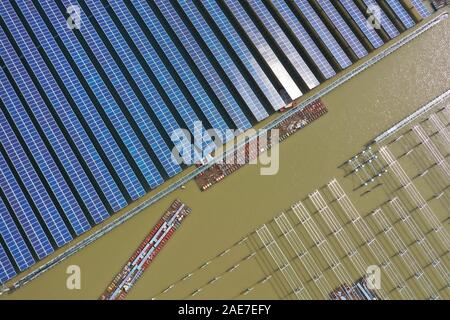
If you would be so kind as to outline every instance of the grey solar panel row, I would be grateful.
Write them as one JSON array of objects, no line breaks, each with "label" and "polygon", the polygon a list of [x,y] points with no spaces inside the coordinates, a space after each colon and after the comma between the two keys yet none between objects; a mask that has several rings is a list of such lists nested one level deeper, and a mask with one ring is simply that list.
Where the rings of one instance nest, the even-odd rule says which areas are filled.
[{"label": "grey solar panel row", "polygon": [[[156,0],[152,1],[66,0],[4,0],[0,5],[0,282],[5,282],[119,210],[182,171],[186,165],[199,160],[215,149],[216,145],[206,129],[215,129],[221,144],[235,138],[229,128],[245,130],[349,66],[352,62],[384,44],[383,40],[397,36],[399,31],[389,19],[395,16],[407,29],[415,24],[409,13],[398,1],[384,0],[389,8],[389,15],[382,11],[382,33],[368,27],[364,8],[376,5],[379,1],[366,0],[350,1],[250,0]],[[78,6],[82,21],[81,28],[73,30],[68,26],[68,6]],[[420,1],[412,1],[423,17],[430,14]],[[185,164],[175,162],[172,151],[181,152]]]}]

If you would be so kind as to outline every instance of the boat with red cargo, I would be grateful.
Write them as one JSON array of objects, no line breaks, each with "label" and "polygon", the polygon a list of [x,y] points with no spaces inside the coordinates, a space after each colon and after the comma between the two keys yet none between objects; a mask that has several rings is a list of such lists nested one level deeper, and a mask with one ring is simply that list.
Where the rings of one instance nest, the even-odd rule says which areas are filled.
[{"label": "boat with red cargo", "polygon": [[175,200],[146,237],[140,244],[123,268],[115,277],[111,283],[100,297],[100,300],[123,300],[130,290],[157,255],[181,224],[183,220],[192,210],[179,200]]}]

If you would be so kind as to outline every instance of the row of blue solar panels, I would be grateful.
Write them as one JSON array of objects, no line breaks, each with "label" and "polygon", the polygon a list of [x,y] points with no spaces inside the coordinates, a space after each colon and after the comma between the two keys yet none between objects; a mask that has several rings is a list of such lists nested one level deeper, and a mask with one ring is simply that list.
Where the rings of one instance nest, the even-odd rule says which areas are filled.
[{"label": "row of blue solar panels", "polygon": [[[207,56],[190,32],[186,32],[188,28],[183,20],[168,1],[155,1],[159,11],[160,11],[172,29],[175,33],[179,40],[203,75],[208,82],[210,86],[227,110],[236,127],[245,130],[251,127],[251,124],[248,118],[244,113],[229,88],[211,63]],[[133,2],[136,6],[139,1],[138,1]]]},{"label": "row of blue solar panels", "polygon": [[261,103],[256,93],[252,90],[248,81],[242,74],[234,62],[221,43],[202,16],[196,7],[189,1],[183,0],[179,0],[178,3],[192,23],[201,37],[208,47],[214,57],[220,64],[224,71],[235,86],[239,93],[250,109],[257,121],[261,121],[269,115]]},{"label": "row of blue solar panels", "polygon": [[[136,56],[134,56],[131,48],[115,26],[105,9],[100,3],[93,3],[89,2],[88,7],[96,16],[101,17],[96,19],[110,41],[119,57],[130,74],[134,83],[138,86],[144,98],[146,107],[143,106],[138,100],[137,93],[134,95],[130,88],[127,92],[134,103],[130,106],[135,106],[133,116],[135,120],[147,141],[151,142],[151,145],[168,176],[173,176],[181,171],[180,165],[172,161],[171,154],[168,146],[164,141],[170,139],[170,135],[174,130],[181,129],[171,114],[168,107],[147,75],[143,67]],[[142,32],[136,25],[136,23],[127,16],[122,14],[126,9],[120,8],[121,12],[117,13],[122,17],[121,21],[127,29],[127,33],[146,60],[149,55],[148,48],[152,45],[147,42]],[[157,125],[166,129],[160,133],[157,128]],[[166,126],[173,123],[172,127]],[[167,135],[165,140],[162,135]],[[124,4],[115,3],[119,6]],[[185,146],[189,144],[187,140]]]},{"label": "row of blue solar panels", "polygon": [[275,7],[289,27],[294,33],[298,40],[314,62],[319,69],[323,76],[327,79],[333,77],[336,73],[331,65],[313,40],[294,13],[284,0],[273,0],[272,2]]},{"label": "row of blue solar panels", "polygon": [[401,22],[406,29],[410,28],[414,26],[415,24],[414,20],[412,18],[408,13],[403,6],[399,1],[400,0],[386,0],[386,2],[390,8]]},{"label": "row of blue solar panels", "polygon": [[[376,49],[384,43],[377,32],[367,27],[365,15],[353,1],[340,0],[340,4],[321,0],[314,4],[306,1],[268,0],[177,1],[171,0],[139,1],[73,0],[7,1],[0,3],[0,185],[0,281],[4,282],[102,221],[181,171],[184,166],[174,160],[172,149],[177,148],[186,163],[198,160],[216,148],[215,142],[227,142],[235,137],[228,129],[237,128],[243,131],[329,78],[352,63],[343,46],[350,48],[359,59],[369,53],[358,38],[362,33]],[[415,23],[399,1],[385,1],[407,29]],[[68,27],[67,6],[78,6],[82,25],[79,31]],[[382,11],[382,26],[391,39],[398,34],[398,30]],[[420,1],[413,1],[422,16],[430,15]],[[204,129],[215,128],[214,140]],[[377,1],[363,0],[367,8]],[[355,23],[348,23],[344,10]],[[334,38],[336,30],[343,39]],[[191,142],[191,134],[198,138]]]},{"label": "row of blue solar panels", "polygon": [[379,15],[378,19],[379,19],[378,23],[379,23],[381,28],[388,34],[389,38],[394,38],[400,34],[400,33],[392,22],[381,8],[377,3],[375,0],[363,0],[364,4],[366,5],[367,11],[372,11],[375,15]]},{"label": "row of blue solar panels", "polygon": [[347,43],[354,53],[358,58],[362,58],[366,56],[368,52],[348,24],[335,7],[329,0],[318,0],[318,4],[321,10],[323,10],[325,14],[333,25],[336,30],[337,30]]},{"label": "row of blue solar panels", "polygon": [[250,40],[256,48],[278,80],[283,86],[290,99],[294,99],[301,96],[302,92],[293,79],[291,75],[275,53],[263,35],[249,16],[245,11],[238,1],[226,1],[226,5],[245,32],[250,39]]},{"label": "row of blue solar panels", "polygon": [[282,108],[285,104],[282,97],[260,65],[259,65],[250,49],[247,47],[239,34],[235,29],[230,21],[215,1],[204,1],[202,4],[218,27],[220,31],[224,36],[235,52],[252,76],[262,90],[264,94],[275,110]]},{"label": "row of blue solar panels", "polygon": [[[84,158],[113,211],[118,211],[126,205],[126,201],[112,175],[104,159],[108,159],[119,178],[123,178],[129,169],[126,165],[125,160],[113,138],[77,77],[70,64],[34,6],[28,2],[18,1],[18,5],[23,15],[29,17],[28,22],[39,41],[40,46],[52,63],[58,76],[62,80],[70,98],[76,104],[72,109],[63,101],[57,110],[65,126],[81,154]],[[59,96],[64,95],[58,86],[53,86]],[[91,131],[95,139],[89,138],[88,131]],[[101,148],[94,147],[97,140]]]},{"label": "row of blue solar panels", "polygon": [[18,221],[20,226],[25,233],[34,251],[39,259],[43,258],[54,251],[54,250],[44,230],[43,226],[40,222],[28,199],[13,173],[9,167],[4,157],[0,152],[0,165],[2,169],[0,173],[1,190],[12,209],[14,214]]},{"label": "row of blue solar panels", "polygon": [[351,65],[351,61],[348,57],[322,21],[321,20],[311,5],[307,1],[295,0],[297,6],[306,18],[325,45],[330,51],[333,56],[337,61],[340,67],[344,69]]},{"label": "row of blue solar panels", "polygon": [[[13,119],[22,139],[25,140],[28,147],[33,154],[33,160],[28,157],[26,151],[13,130],[3,111],[0,115],[0,142],[2,147],[9,159],[13,162],[15,170],[27,187],[27,190],[36,206],[39,210],[47,226],[59,247],[73,239],[61,216],[56,204],[47,191],[43,183],[48,183],[54,192],[61,198],[57,199],[62,203],[66,201],[65,196],[59,187],[61,180],[57,178],[58,168],[48,153],[43,141],[33,125],[25,110],[21,109],[22,104],[2,69],[0,72],[0,81],[2,89],[1,98],[8,111]],[[36,162],[46,179],[41,180],[31,161]],[[2,167],[2,171],[7,169]]]},{"label": "row of blue solar panels", "polygon": [[[254,12],[262,22],[264,26],[268,31],[282,51],[286,55],[296,71],[306,84],[309,89],[311,89],[319,85],[319,81],[314,74],[301,55],[296,49],[291,41],[271,14],[269,10],[261,0],[257,0],[253,1],[250,1],[249,4]],[[226,2],[228,3],[232,0]]]},{"label": "row of blue solar panels", "polygon": [[[172,176],[180,171],[179,166],[171,160],[170,154],[170,150],[142,105],[132,88],[126,80],[122,70],[115,62],[107,48],[103,43],[98,33],[87,18],[81,30],[81,32],[95,56],[102,62],[102,67],[108,77],[119,95],[137,126],[144,136],[146,141],[152,141],[151,145],[146,148],[155,154],[158,160],[162,164],[167,175]],[[87,14],[89,16],[97,16],[96,21],[100,26],[117,54],[124,58],[129,57],[123,53],[126,47],[125,42],[111,20],[106,12],[101,11],[99,7],[104,9],[100,2],[97,7],[90,4],[93,15]],[[163,178],[154,163],[154,160],[149,158],[144,154],[144,158],[139,162],[147,165],[138,166],[152,189],[163,182]],[[134,66],[127,64],[127,69],[131,70]],[[67,6],[71,4],[62,2]]]},{"label": "row of blue solar panels", "polygon": [[367,19],[357,6],[352,0],[338,0],[342,5],[346,11],[348,15],[356,24],[361,31],[369,41],[374,48],[380,48],[384,43],[380,36],[378,34],[375,29],[368,26]]},{"label": "row of blue solar panels", "polygon": [[[34,116],[41,126],[48,140],[52,145],[58,157],[75,186],[77,192],[84,201],[85,205],[91,208],[90,212],[95,220],[99,222],[103,220],[106,210],[88,179],[75,155],[42,99],[20,60],[3,32],[0,35],[4,40],[1,46],[0,54],[4,59],[5,65],[10,71],[23,95],[25,96]],[[51,75],[47,70],[42,70],[42,61],[36,58],[36,52],[31,51],[33,44],[25,31],[14,25],[10,30],[17,44],[21,51],[22,59],[27,62],[42,85],[53,105],[61,105],[59,97],[53,90],[54,83],[49,83]],[[69,188],[58,171],[48,172],[50,182],[54,177],[55,193],[63,210],[67,216],[77,235],[87,231],[90,227],[89,223]],[[19,106],[10,106],[10,108],[18,108],[17,113],[9,109],[16,123],[22,123],[26,126],[32,126],[31,120],[21,115],[27,112]],[[44,154],[46,166],[51,165],[52,161],[49,154]],[[9,11],[5,18],[6,22],[13,23],[8,19],[14,19]],[[44,168],[43,173],[47,172]]]},{"label": "row of blue solar panels", "polygon": [[7,254],[1,245],[0,246],[0,284],[4,283],[8,280],[12,278],[16,275],[16,272]]},{"label": "row of blue solar panels", "polygon": [[[153,46],[146,35],[153,37],[164,52],[182,81],[181,85],[185,86],[191,96],[213,128],[223,131],[229,129],[228,125],[190,68],[189,65],[166,32],[150,8],[143,2],[137,2],[129,9],[123,2],[113,2],[109,4],[117,17],[123,25],[132,43],[134,43],[144,57],[155,55],[153,52],[149,52],[147,48]],[[150,82],[149,80],[142,82],[142,77],[145,73],[132,53],[128,46],[123,46],[127,51],[123,58],[125,62],[131,59],[129,66],[131,70],[135,70],[136,81],[140,87],[146,87],[146,82]],[[154,105],[158,104],[165,105],[153,85],[148,95],[150,105]],[[137,11],[146,27],[141,28],[138,23],[133,17],[131,11],[134,7]],[[165,113],[160,111],[158,113],[162,118]],[[155,98],[150,97],[155,96]]]},{"label": "row of blue solar panels", "polygon": [[26,269],[30,266],[35,263],[35,261],[29,249],[18,228],[15,224],[13,219],[8,209],[2,199],[0,197],[0,239],[2,239],[6,246],[8,250],[11,254],[19,270],[22,271]]},{"label": "row of blue solar panels", "polygon": [[423,19],[429,16],[430,14],[429,10],[426,7],[422,0],[411,0],[412,5],[415,7]]}]

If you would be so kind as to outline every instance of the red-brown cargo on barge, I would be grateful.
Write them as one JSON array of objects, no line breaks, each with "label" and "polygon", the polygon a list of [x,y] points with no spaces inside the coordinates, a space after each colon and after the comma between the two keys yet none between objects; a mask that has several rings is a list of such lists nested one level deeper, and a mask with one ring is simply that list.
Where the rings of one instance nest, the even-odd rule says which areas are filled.
[{"label": "red-brown cargo on barge", "polygon": [[[260,153],[264,152],[271,148],[271,135],[269,130],[268,135],[261,138],[254,139],[240,148],[230,155],[227,158],[223,163],[217,163],[211,166],[210,168],[196,176],[195,180],[202,191],[206,190],[243,166],[253,161],[258,157]],[[278,130],[278,142],[281,142],[297,131],[301,129],[315,120],[327,113],[327,109],[320,99],[319,99],[293,114],[273,129]]]},{"label": "red-brown cargo on barge", "polygon": [[171,237],[175,231],[180,225],[183,220],[192,210],[179,200],[175,200],[162,217],[132,255],[127,263],[112,281],[100,298],[102,300],[120,300],[124,299],[129,291],[156,256]]}]

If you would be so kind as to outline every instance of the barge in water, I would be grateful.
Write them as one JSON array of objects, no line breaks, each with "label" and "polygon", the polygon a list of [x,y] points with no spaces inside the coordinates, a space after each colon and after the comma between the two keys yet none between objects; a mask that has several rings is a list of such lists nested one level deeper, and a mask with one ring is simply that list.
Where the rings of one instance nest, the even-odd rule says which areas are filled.
[{"label": "barge in water", "polygon": [[179,200],[175,200],[151,231],[148,236],[144,239],[125,265],[112,281],[100,298],[102,300],[123,300],[145,270],[178,228],[183,220],[192,210]]},{"label": "barge in water", "polygon": [[[265,136],[258,139],[254,139],[247,143],[230,155],[223,161],[215,164],[205,171],[196,176],[195,180],[202,192],[211,187],[246,164],[250,163],[256,159],[260,154],[270,149],[272,144],[270,140],[272,136],[270,132]],[[284,140],[294,133],[303,128],[315,120],[327,113],[327,109],[320,99],[319,99],[296,112],[272,129],[278,130],[278,143]]]}]

